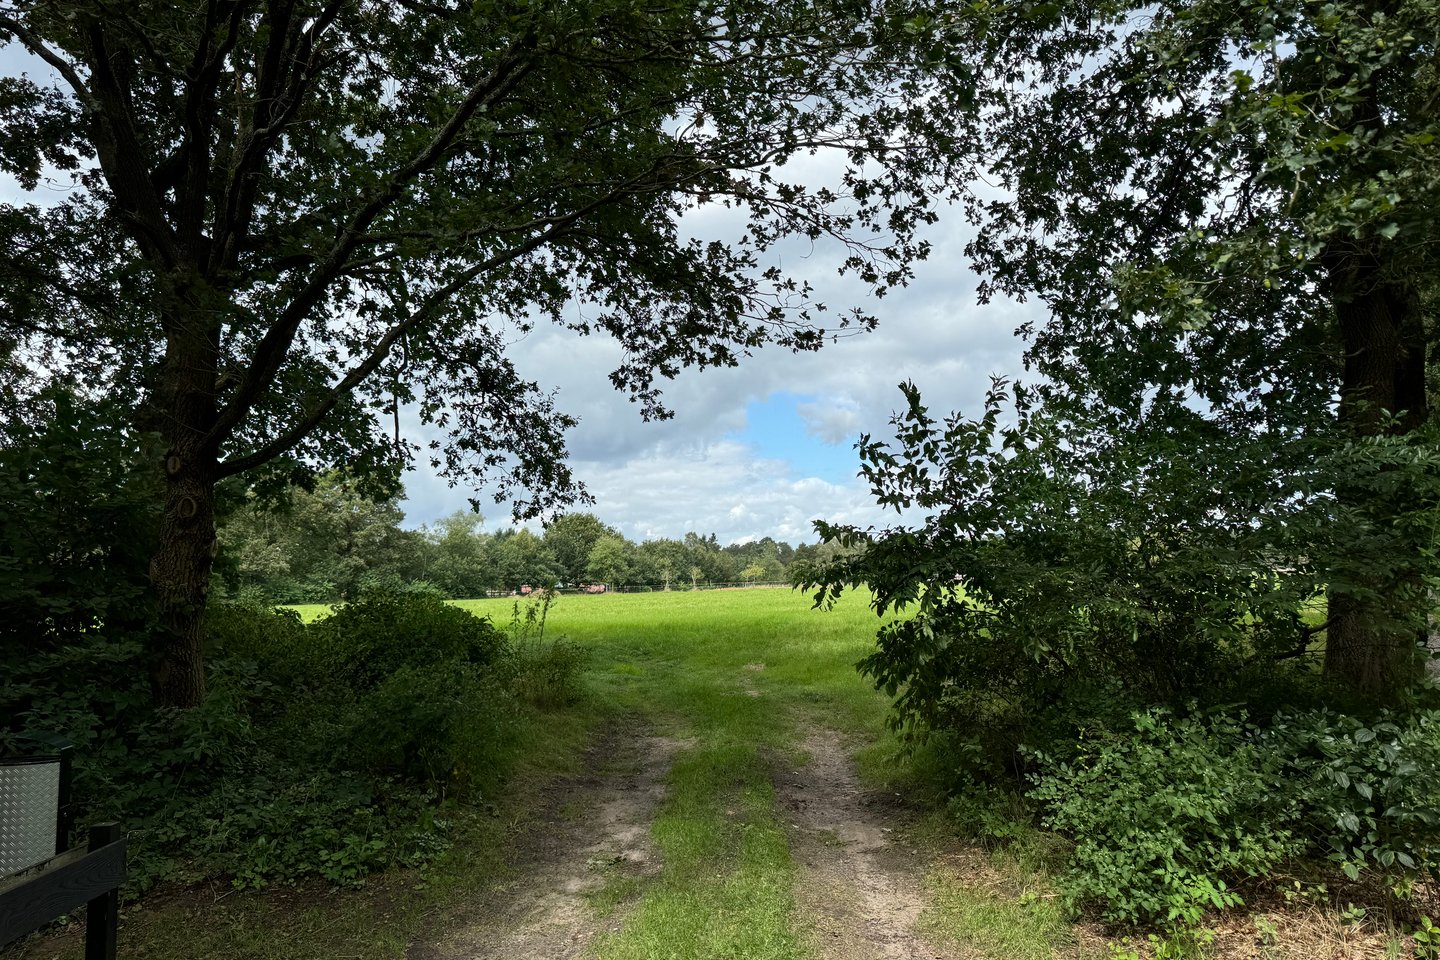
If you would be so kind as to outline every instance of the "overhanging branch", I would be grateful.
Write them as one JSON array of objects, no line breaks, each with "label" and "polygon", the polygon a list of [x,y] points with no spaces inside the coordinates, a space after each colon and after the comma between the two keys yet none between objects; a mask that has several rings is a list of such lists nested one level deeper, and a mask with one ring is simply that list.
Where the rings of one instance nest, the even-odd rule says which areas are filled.
[{"label": "overhanging branch", "polygon": [[221,412],[204,442],[214,450],[231,434],[279,370],[302,323],[321,302],[327,290],[346,272],[351,256],[374,221],[400,198],[412,180],[436,165],[470,119],[481,107],[490,105],[514,88],[533,66],[528,40],[512,45],[490,75],[473,86],[447,122],[411,161],[395,172],[372,198],[352,217],[306,283],[261,340],[234,397]]}]

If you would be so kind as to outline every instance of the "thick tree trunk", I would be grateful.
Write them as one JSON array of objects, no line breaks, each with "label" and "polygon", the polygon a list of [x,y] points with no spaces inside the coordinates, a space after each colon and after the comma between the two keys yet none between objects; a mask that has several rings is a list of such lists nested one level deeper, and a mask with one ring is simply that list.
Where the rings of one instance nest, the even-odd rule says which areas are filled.
[{"label": "thick tree trunk", "polygon": [[217,419],[216,396],[218,329],[211,311],[200,309],[196,286],[181,282],[172,295],[179,306],[166,321],[167,351],[150,404],[154,424],[169,445],[164,464],[166,487],[159,541],[149,569],[157,605],[158,629],[152,656],[152,689],[157,705],[187,708],[199,705],[205,697],[205,614],[216,543],[214,504],[218,456],[210,432]]},{"label": "thick tree trunk", "polygon": [[150,575],[157,601],[159,630],[152,670],[152,688],[157,703],[164,706],[195,707],[205,696],[204,648],[206,607],[216,539],[214,511],[214,461],[176,444],[167,458],[167,486],[158,547],[150,566]]},{"label": "thick tree trunk", "polygon": [[[1410,433],[1427,418],[1424,366],[1424,337],[1418,298],[1406,279],[1387,274],[1383,260],[1374,250],[1349,248],[1327,250],[1326,263],[1344,351],[1344,363],[1339,418],[1352,437]],[[1419,678],[1421,669],[1417,631],[1423,630],[1423,611],[1417,595],[1418,569],[1418,556],[1393,558],[1391,568],[1402,573],[1349,585],[1333,584],[1329,594],[1329,621],[1324,673],[1370,699],[1383,699]],[[1367,492],[1341,487],[1336,496],[1361,513],[1375,513],[1378,524],[1386,523],[1386,505],[1369,502]]]}]

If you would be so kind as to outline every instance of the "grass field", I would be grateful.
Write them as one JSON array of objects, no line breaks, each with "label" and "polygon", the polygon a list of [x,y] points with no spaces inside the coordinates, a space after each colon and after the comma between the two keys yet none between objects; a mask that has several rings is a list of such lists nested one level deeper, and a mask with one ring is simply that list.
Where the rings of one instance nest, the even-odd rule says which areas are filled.
[{"label": "grass field", "polygon": [[[121,929],[126,956],[175,960],[200,956],[237,959],[404,958],[417,942],[436,942],[490,895],[524,883],[526,864],[512,855],[515,846],[553,826],[555,785],[594,777],[595,745],[643,733],[675,745],[663,779],[664,797],[646,822],[658,863],[654,874],[605,873],[602,888],[585,893],[594,935],[584,956],[600,960],[816,960],[816,933],[805,906],[815,899],[795,855],[796,829],[777,794],[777,770],[806,765],[804,745],[817,729],[835,731],[855,753],[856,767],[871,790],[925,805],[936,798],[945,760],[938,751],[903,759],[885,724],[889,702],[855,671],[856,662],[872,650],[878,622],[864,595],[848,595],[832,610],[814,610],[806,594],[781,588],[560,597],[549,610],[543,640],[527,630],[521,644],[571,643],[585,653],[584,700],[526,727],[522,765],[494,807],[456,810],[458,843],[448,856],[422,870],[393,870],[352,891],[313,886],[241,892],[222,887],[168,891],[128,911]],[[902,829],[922,867],[925,906],[914,927],[943,955],[976,960],[1089,960],[1112,955],[1105,938],[1093,928],[1073,926],[1049,889],[1046,870],[1054,861],[1050,837],[1040,834],[990,854],[959,842],[938,807]],[[496,599],[456,602],[505,629],[524,618],[532,600]],[[21,957],[80,957],[80,939],[72,932],[31,943]],[[307,621],[326,615],[328,607],[297,607]],[[586,827],[584,805],[571,815],[571,832]],[[1213,954],[1175,950],[1176,960]]]},{"label": "grass field", "polygon": [[[781,588],[560,597],[548,612],[544,642],[571,642],[586,650],[596,723],[637,723],[688,745],[675,759],[666,798],[651,832],[663,855],[663,872],[641,890],[621,889],[596,898],[601,906],[632,898],[624,926],[600,938],[593,951],[602,960],[722,957],[784,960],[812,955],[794,910],[795,870],[777,812],[769,767],[777,754],[800,763],[799,732],[818,726],[840,731],[859,745],[858,768],[869,783],[912,796],[932,792],[927,776],[899,758],[896,743],[885,730],[888,701],[857,673],[855,663],[872,649],[878,621],[865,595],[848,595],[832,610],[815,610],[805,594]],[[934,905],[923,921],[934,937],[978,944],[977,959],[1071,955],[1074,938],[1050,900],[968,891],[955,872],[939,871],[930,876]],[[495,599],[456,602],[503,627],[524,616],[525,600]],[[1034,870],[1011,865],[1017,891],[1034,880]],[[325,607],[299,608],[306,620],[325,615]]]}]

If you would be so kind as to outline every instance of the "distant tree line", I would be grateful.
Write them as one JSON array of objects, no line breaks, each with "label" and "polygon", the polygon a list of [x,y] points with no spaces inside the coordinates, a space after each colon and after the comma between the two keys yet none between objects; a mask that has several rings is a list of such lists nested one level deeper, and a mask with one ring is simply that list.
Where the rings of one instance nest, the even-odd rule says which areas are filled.
[{"label": "distant tree line", "polygon": [[686,533],[682,539],[655,539],[637,543],[590,513],[569,513],[550,521],[540,536],[523,527],[486,532],[482,515],[461,511],[416,529],[405,529],[398,495],[377,497],[336,473],[321,478],[311,490],[294,486],[271,498],[250,491],[235,494],[220,527],[216,573],[218,591],[226,596],[268,602],[327,602],[350,599],[372,589],[427,592],[457,598],[520,590],[523,586],[605,584],[609,589],[645,585],[666,589],[692,589],[705,584],[788,581],[817,560],[832,557],[835,548],[823,544],[794,546],[770,537],[722,546],[714,534]]}]

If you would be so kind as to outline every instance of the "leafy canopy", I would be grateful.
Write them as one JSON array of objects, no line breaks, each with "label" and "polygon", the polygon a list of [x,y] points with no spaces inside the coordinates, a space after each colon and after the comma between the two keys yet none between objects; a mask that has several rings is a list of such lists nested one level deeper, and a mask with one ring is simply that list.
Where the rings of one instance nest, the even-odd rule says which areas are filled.
[{"label": "leafy canopy", "polygon": [[[221,477],[267,465],[284,477],[342,461],[358,471],[406,462],[419,451],[399,433],[398,408],[409,405],[449,437],[427,455],[452,478],[493,479],[531,513],[577,492],[563,458],[563,430],[574,422],[508,358],[508,348],[541,320],[617,339],[625,354],[610,378],[651,416],[666,416],[656,384],[687,366],[731,365],[766,342],[813,350],[834,330],[873,323],[858,312],[822,329],[809,287],[768,265],[767,252],[788,237],[839,241],[846,266],[879,293],[906,279],[949,160],[944,110],[922,99],[942,80],[895,12],[850,3],[482,0],[458,5],[332,0],[279,4],[224,0],[114,5],[88,0],[0,4],[0,35],[44,61],[44,68],[0,84],[7,119],[0,166],[31,188],[50,171],[70,171],[78,187],[48,206],[0,204],[0,326],[13,346],[0,361],[6,392],[20,399],[61,378],[127,399],[147,427],[168,436],[189,431],[220,458]],[[736,233],[731,243],[692,237],[680,218],[703,207],[732,209]],[[842,169],[828,188],[808,184],[786,162],[822,151]]]}]

